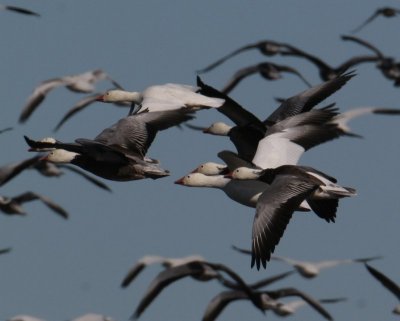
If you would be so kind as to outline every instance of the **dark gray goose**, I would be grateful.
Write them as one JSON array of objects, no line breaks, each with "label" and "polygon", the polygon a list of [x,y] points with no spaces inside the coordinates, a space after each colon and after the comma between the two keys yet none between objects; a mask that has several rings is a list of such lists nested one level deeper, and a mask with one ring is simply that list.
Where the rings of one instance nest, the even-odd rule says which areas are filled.
[{"label": "dark gray goose", "polygon": [[249,76],[257,73],[265,79],[270,80],[277,80],[282,78],[282,73],[290,73],[295,75],[301,79],[309,88],[312,85],[303,77],[299,71],[292,67],[284,65],[280,65],[268,62],[261,63],[242,68],[237,71],[225,85],[221,91],[222,93],[228,94],[245,78]]},{"label": "dark gray goose", "polygon": [[[187,263],[172,267],[160,272],[150,285],[146,293],[139,303],[131,319],[137,319],[160,293],[167,286],[176,281],[189,276],[199,281],[203,281],[203,282],[216,279],[223,285],[239,289],[245,293],[255,306],[261,309],[261,303],[259,299],[242,279],[239,275],[225,265],[201,260],[197,261],[195,260]],[[227,274],[230,279],[226,278],[223,273]]]},{"label": "dark gray goose", "polygon": [[32,151],[41,151],[47,149],[54,149],[44,158],[48,161],[56,163],[71,163],[96,175],[110,180],[121,181],[127,181],[148,178],[156,179],[169,175],[169,172],[159,167],[158,162],[146,157],[147,151],[159,130],[163,130],[176,125],[193,118],[192,113],[184,110],[170,110],[162,112],[143,112],[134,114],[121,119],[113,125],[105,129],[92,140],[82,138],[75,140],[75,143],[63,143],[53,139],[42,141],[34,141],[25,136],[25,139]]},{"label": "dark gray goose", "polygon": [[[314,309],[326,319],[329,320],[334,320],[321,304],[321,302],[313,298],[307,294],[294,288],[284,288],[273,291],[261,291],[253,290],[253,294],[256,295],[261,303],[262,310],[266,311],[271,310],[276,314],[282,316],[286,316],[295,312],[290,310],[289,307],[277,300],[284,297],[294,296],[299,297]],[[235,301],[242,300],[249,300],[248,294],[240,290],[231,290],[227,291],[224,291],[216,295],[209,303],[203,316],[203,321],[214,321],[220,314],[227,305]],[[333,299],[337,301],[341,299]]]},{"label": "dark gray goose", "polygon": [[[370,274],[379,281],[382,285],[396,296],[399,301],[400,301],[400,286],[390,279],[385,275],[383,273],[372,267],[367,264],[365,264],[366,267]],[[395,306],[395,307],[392,312],[396,314],[400,315],[400,303]]]},{"label": "dark gray goose", "polygon": [[202,69],[197,71],[198,74],[205,73],[213,69],[223,63],[227,60],[243,52],[254,49],[258,49],[263,55],[269,56],[273,56],[282,52],[286,50],[290,50],[291,46],[287,45],[287,44],[269,40],[264,40],[258,42],[249,44],[241,47],[219,59],[217,61]]},{"label": "dark gray goose", "polygon": [[378,17],[381,16],[388,18],[391,18],[397,16],[400,12],[400,10],[392,7],[383,7],[376,9],[374,13],[369,17],[360,25],[351,31],[351,33],[355,33],[360,31],[362,29],[368,24],[370,23]]},{"label": "dark gray goose", "polygon": [[20,115],[19,120],[20,124],[26,122],[31,115],[43,101],[50,91],[61,86],[64,86],[71,91],[81,93],[92,93],[95,89],[94,84],[99,81],[104,80],[108,80],[116,87],[120,88],[121,86],[110,77],[107,73],[100,69],[94,70],[75,75],[71,75],[47,80],[42,82],[39,86],[36,87],[31,95],[28,99]]},{"label": "dark gray goose", "polygon": [[20,7],[15,6],[11,5],[6,5],[0,4],[0,10],[6,10],[22,14],[27,15],[29,15],[33,16],[40,17],[40,14],[31,10]]},{"label": "dark gray goose", "polygon": [[23,203],[32,201],[39,200],[45,204],[49,208],[53,211],[58,214],[63,218],[66,219],[68,218],[68,214],[62,207],[55,203],[49,198],[34,192],[29,191],[14,197],[10,197],[0,196],[0,211],[7,215],[25,215],[26,213],[22,206]]}]

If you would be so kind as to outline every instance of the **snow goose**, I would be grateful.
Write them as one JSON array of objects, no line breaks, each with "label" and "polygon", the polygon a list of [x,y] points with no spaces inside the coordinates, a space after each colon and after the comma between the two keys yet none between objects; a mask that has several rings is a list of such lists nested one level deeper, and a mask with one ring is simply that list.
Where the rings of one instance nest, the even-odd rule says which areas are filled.
[{"label": "snow goose", "polygon": [[[268,184],[264,191],[259,197],[257,201],[255,218],[253,223],[252,242],[252,253],[251,266],[256,265],[258,270],[261,264],[265,269],[266,264],[283,234],[294,212],[305,199],[316,214],[327,221],[334,220],[337,205],[338,205],[337,199],[344,197],[355,196],[355,190],[351,188],[344,188],[336,184],[336,180],[320,172],[307,167],[284,165],[277,168],[272,168],[262,171],[262,180]],[[240,168],[231,173],[233,177],[242,178],[238,175],[246,172],[246,169]],[[247,171],[255,176],[252,178],[260,177],[258,172],[254,170]],[[248,178],[253,177],[250,175],[244,175]]]},{"label": "snow goose", "polygon": [[224,103],[224,99],[205,96],[199,93],[198,92],[200,88],[187,85],[168,83],[169,84],[151,86],[147,88],[142,92],[131,92],[120,90],[115,90],[107,91],[105,94],[98,97],[98,101],[107,102],[130,102],[140,106],[136,113],[163,111],[180,109],[195,110],[207,108],[218,108]]},{"label": "snow goose", "polygon": [[206,133],[224,136],[228,136],[235,146],[240,157],[249,161],[253,159],[259,141],[265,136],[267,129],[278,122],[295,115],[309,111],[316,105],[329,96],[338,90],[352,78],[354,74],[348,73],[313,87],[287,99],[268,117],[262,121],[228,96],[222,93],[210,86],[205,84],[198,77],[198,85],[201,89],[202,94],[214,97],[219,97],[225,99],[225,103],[217,110],[226,116],[234,122],[236,126],[230,126],[220,122],[212,125],[203,131]]},{"label": "snow goose", "polygon": [[[222,264],[199,260],[201,261],[193,261],[169,268],[159,273],[155,279],[151,283],[147,291],[139,303],[131,319],[137,319],[160,293],[167,286],[176,281],[189,276],[199,281],[205,282],[216,279],[217,280],[224,285],[231,286],[238,288],[245,293],[255,306],[261,309],[261,303],[258,298],[243,280],[240,276],[228,267]],[[230,278],[229,280],[222,274],[227,274]]]},{"label": "snow goose", "polygon": [[284,65],[280,65],[268,62],[261,63],[242,68],[237,71],[225,85],[221,91],[226,94],[228,94],[245,78],[256,73],[257,73],[262,77],[267,80],[277,80],[282,78],[282,73],[289,73],[293,74],[297,76],[309,87],[312,85],[294,68],[289,66]]},{"label": "snow goose", "polygon": [[170,258],[159,256],[151,255],[147,255],[138,260],[132,268],[128,272],[121,283],[121,287],[125,288],[130,285],[141,271],[148,266],[154,264],[162,264],[166,268],[174,267],[194,261],[205,261],[205,259],[198,255],[191,255],[186,257],[178,258]]},{"label": "snow goose", "polygon": [[[307,294],[294,288],[286,288],[273,291],[253,291],[253,295],[257,296],[263,311],[271,310],[280,315],[284,314],[284,303],[277,300],[281,298],[291,296],[296,296],[301,298],[319,313],[327,320],[333,320],[331,316],[324,308],[319,301]],[[208,305],[202,320],[205,321],[211,321],[215,320],[227,305],[232,302],[239,300],[249,300],[248,296],[245,292],[238,290],[232,290],[230,291],[224,291],[215,296]]]},{"label": "snow goose", "polygon": [[45,204],[49,208],[58,214],[65,219],[69,218],[68,217],[68,213],[64,209],[54,202],[47,197],[41,195],[30,191],[14,197],[10,197],[0,196],[0,210],[4,213],[8,215],[24,215],[26,214],[22,206],[23,203],[35,200],[39,200]]},{"label": "snow goose", "polygon": [[269,40],[264,40],[258,42],[249,44],[241,47],[228,54],[206,67],[202,69],[197,71],[198,74],[205,73],[213,69],[223,63],[227,60],[239,54],[248,50],[254,49],[258,49],[261,53],[268,56],[272,56],[280,53],[286,50],[290,50],[291,46],[287,44]]},{"label": "snow goose", "polygon": [[30,10],[23,8],[15,6],[10,5],[6,5],[0,4],[0,10],[7,10],[27,15],[31,15],[35,16],[40,17],[40,14]]},{"label": "snow goose", "polygon": [[383,7],[375,10],[375,12],[359,26],[351,31],[351,33],[355,33],[359,31],[374,20],[379,16],[383,16],[384,17],[389,18],[397,16],[400,12],[400,10],[395,8],[389,7]]},{"label": "snow goose", "polygon": [[[385,275],[381,272],[372,267],[367,264],[365,264],[365,265],[367,269],[373,277],[377,279],[382,285],[396,296],[399,301],[400,299],[400,286],[390,279]],[[391,311],[395,314],[399,314],[400,316],[400,303]]]},{"label": "snow goose", "polygon": [[38,141],[34,141],[25,136],[25,139],[32,150],[39,151],[46,149],[55,149],[44,159],[57,163],[71,163],[91,172],[96,175],[107,179],[119,181],[126,181],[147,178],[155,179],[169,175],[169,172],[160,168],[157,162],[146,157],[145,156],[158,131],[177,125],[192,118],[192,114],[187,111],[177,110],[172,110],[161,112],[138,113],[121,119],[113,125],[105,129],[92,140],[82,138],[75,140],[75,143],[65,143],[59,142],[53,139],[48,142]]},{"label": "snow goose", "polygon": [[120,85],[113,80],[109,75],[102,70],[97,69],[95,70],[89,71],[76,75],[65,76],[63,77],[51,79],[44,81],[38,86],[34,90],[23,109],[20,115],[19,120],[20,123],[24,123],[42,102],[50,91],[60,86],[64,86],[71,91],[81,93],[90,93],[95,90],[94,83],[106,79],[112,82],[114,86],[120,88]]}]

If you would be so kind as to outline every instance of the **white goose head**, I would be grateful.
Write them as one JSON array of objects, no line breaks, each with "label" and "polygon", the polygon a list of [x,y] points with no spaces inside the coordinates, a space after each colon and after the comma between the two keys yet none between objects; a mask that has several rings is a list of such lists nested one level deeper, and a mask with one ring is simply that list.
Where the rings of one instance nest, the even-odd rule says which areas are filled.
[{"label": "white goose head", "polygon": [[41,159],[55,163],[70,163],[79,154],[62,149],[55,149]]},{"label": "white goose head", "polygon": [[209,127],[203,130],[204,133],[221,136],[228,136],[229,132],[232,128],[232,126],[230,126],[222,122],[215,122]]},{"label": "white goose head", "polygon": [[213,162],[207,162],[200,165],[190,173],[201,173],[205,175],[219,175],[226,171],[227,167],[226,165]]},{"label": "white goose head", "polygon": [[254,179],[258,179],[262,173],[262,170],[258,169],[249,168],[245,167],[239,167],[231,172],[228,176],[232,178],[232,179],[243,180]]}]

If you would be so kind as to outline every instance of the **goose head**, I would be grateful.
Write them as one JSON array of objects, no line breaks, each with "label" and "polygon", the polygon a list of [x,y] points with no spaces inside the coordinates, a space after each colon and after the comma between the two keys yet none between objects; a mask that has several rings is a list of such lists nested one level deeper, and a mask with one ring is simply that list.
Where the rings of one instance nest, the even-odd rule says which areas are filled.
[{"label": "goose head", "polygon": [[244,167],[239,167],[231,172],[224,177],[226,177],[239,180],[247,180],[252,179],[250,180],[258,179],[262,173],[262,171],[263,170]]},{"label": "goose head", "polygon": [[200,165],[191,172],[192,173],[201,173],[205,175],[218,175],[226,173],[227,167],[226,165],[213,162],[207,162]]},{"label": "goose head", "polygon": [[208,176],[201,173],[191,173],[173,182],[176,184],[193,187],[211,187],[222,188],[231,180],[228,178],[226,178],[222,175],[218,175]]},{"label": "goose head", "polygon": [[75,158],[75,157],[80,154],[61,149],[54,149],[49,153],[42,158],[40,159],[54,163],[71,163]]},{"label": "goose head", "polygon": [[229,133],[232,128],[232,126],[230,126],[222,122],[215,122],[209,127],[203,130],[203,133],[206,133],[214,135],[223,136],[228,136]]}]

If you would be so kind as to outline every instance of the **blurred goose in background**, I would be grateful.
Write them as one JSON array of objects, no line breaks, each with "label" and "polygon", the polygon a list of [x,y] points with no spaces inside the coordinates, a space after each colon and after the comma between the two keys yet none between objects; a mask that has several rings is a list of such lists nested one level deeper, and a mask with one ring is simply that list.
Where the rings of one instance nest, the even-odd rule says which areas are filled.
[{"label": "blurred goose in background", "polygon": [[60,215],[62,218],[66,219],[68,218],[68,214],[64,209],[47,197],[41,195],[30,191],[24,193],[14,197],[10,197],[0,196],[0,211],[7,215],[25,215],[26,213],[22,206],[23,203],[32,201],[39,200],[45,204],[49,208],[53,211]]},{"label": "blurred goose in background", "polygon": [[127,274],[124,278],[121,284],[121,287],[125,288],[131,283],[132,283],[139,273],[145,268],[150,265],[157,264],[162,264],[165,268],[169,268],[181,265],[186,264],[193,261],[205,261],[205,259],[198,255],[192,255],[180,258],[171,258],[153,255],[147,255],[138,260],[133,267],[129,270]]},{"label": "blurred goose in background", "polygon": [[[365,265],[367,269],[373,277],[377,279],[382,285],[396,296],[399,301],[400,299],[400,286],[390,279],[385,275],[381,272],[372,267],[367,264],[365,264]],[[393,309],[392,313],[400,315],[400,303]]]},{"label": "blurred goose in background", "polygon": [[[262,311],[261,302],[257,296],[243,280],[240,276],[231,269],[225,265],[201,260],[198,261],[194,260],[192,261],[169,268],[159,273],[156,278],[152,281],[147,291],[139,303],[131,319],[137,319],[166,286],[176,281],[189,276],[199,281],[205,282],[216,279],[223,285],[243,291],[256,307]],[[224,276],[223,274],[227,274],[229,279]]]},{"label": "blurred goose in background", "polygon": [[38,86],[34,90],[30,97],[28,99],[20,115],[19,120],[20,124],[26,122],[30,116],[43,101],[49,92],[57,87],[64,86],[71,91],[81,93],[92,93],[95,89],[94,84],[99,81],[104,80],[109,80],[112,84],[118,88],[122,87],[110,77],[107,73],[100,69],[95,69],[97,70],[88,71],[81,74],[67,76],[51,79],[44,81]]},{"label": "blurred goose in background", "polygon": [[291,52],[285,52],[281,54],[284,56],[292,56],[305,59],[312,63],[318,69],[320,78],[324,81],[330,80],[335,78],[342,74],[351,68],[363,63],[368,63],[375,62],[379,61],[379,57],[372,55],[368,55],[354,56],[346,60],[338,66],[334,67],[330,65],[324,61],[320,58],[316,56],[304,51],[297,48],[292,48]]},{"label": "blurred goose in background", "polygon": [[69,321],[114,321],[114,319],[110,317],[99,314],[93,313],[88,313],[81,316],[75,318]]},{"label": "blurred goose in background", "polygon": [[2,248],[4,249],[0,249],[0,254],[5,254],[10,252],[11,250],[11,248]]},{"label": "blurred goose in background", "polygon": [[163,111],[184,109],[190,111],[194,111],[207,108],[218,108],[223,105],[224,99],[206,96],[199,93],[199,88],[187,85],[168,83],[169,84],[151,86],[147,88],[142,92],[132,92],[121,90],[115,90],[107,91],[104,95],[98,96],[97,101],[112,103],[121,102],[132,102],[130,103],[140,106],[136,112],[137,113],[150,112],[159,112]]},{"label": "blurred goose in background", "polygon": [[227,60],[243,52],[254,49],[258,49],[263,55],[269,56],[273,56],[282,52],[283,51],[289,51],[293,47],[287,44],[269,40],[265,40],[249,44],[241,47],[219,59],[217,61],[202,69],[197,71],[198,74],[205,73],[213,69],[223,63]]},{"label": "blurred goose in background", "polygon": [[0,134],[4,133],[5,132],[9,131],[13,129],[12,127],[7,127],[9,128],[5,128],[0,130]]},{"label": "blurred goose in background", "polygon": [[[304,302],[308,304],[319,313],[327,320],[334,320],[331,316],[324,308],[319,301],[307,294],[294,288],[285,288],[273,291],[253,291],[253,295],[257,296],[263,311],[273,310],[278,315],[283,316],[291,314],[294,312],[295,308],[288,306],[284,303],[277,300],[284,297],[293,296],[300,297]],[[209,302],[202,320],[205,321],[211,321],[215,320],[227,305],[232,302],[239,300],[249,300],[248,296],[245,292],[238,290],[230,290],[228,291],[224,291],[218,294]]]},{"label": "blurred goose in background", "polygon": [[342,40],[347,41],[351,41],[356,43],[370,50],[375,53],[378,58],[376,66],[382,73],[384,77],[390,80],[394,80],[394,86],[400,86],[400,63],[395,60],[395,58],[388,56],[384,55],[381,50],[380,50],[375,46],[365,40],[354,36],[344,35],[341,36]]},{"label": "blurred goose in background", "polygon": [[379,16],[383,16],[384,17],[389,18],[397,16],[400,12],[400,10],[395,8],[389,7],[383,7],[376,9],[374,13],[359,26],[351,31],[351,33],[355,33],[358,32],[368,24],[372,22],[374,20]]},{"label": "blurred goose in background", "polygon": [[40,14],[35,12],[28,9],[23,8],[11,5],[6,5],[0,4],[0,10],[6,10],[18,13],[27,15],[31,15],[35,16],[40,17]]},{"label": "blurred goose in background", "polygon": [[[96,93],[89,96],[85,97],[76,103],[63,117],[58,123],[54,129],[54,131],[58,131],[64,123],[77,113],[85,109],[85,108],[98,101],[99,96],[103,96],[106,92],[103,93]],[[131,107],[132,103],[130,102],[118,101],[113,103],[113,105],[120,107]]]},{"label": "blurred goose in background", "polygon": [[47,161],[43,159],[43,155],[37,155],[33,157],[25,160],[24,160],[6,165],[0,167],[0,186],[4,185],[9,181],[18,175],[23,171],[27,169],[34,169],[38,171],[41,175],[48,177],[59,177],[65,173],[60,169],[63,168],[73,172],[81,176],[90,182],[101,188],[105,190],[112,191],[107,185],[82,171],[74,167],[62,164],[54,164]]},{"label": "blurred goose in background", "polygon": [[258,73],[262,77],[267,80],[277,80],[282,78],[282,72],[293,74],[297,76],[309,87],[311,87],[311,85],[296,69],[289,66],[284,65],[280,65],[269,62],[264,62],[254,65],[253,65],[239,69],[226,84],[221,91],[223,93],[228,94],[245,78],[253,74]]},{"label": "blurred goose in background", "polygon": [[28,315],[18,315],[11,318],[7,319],[7,321],[44,321],[46,320],[42,319]]}]

